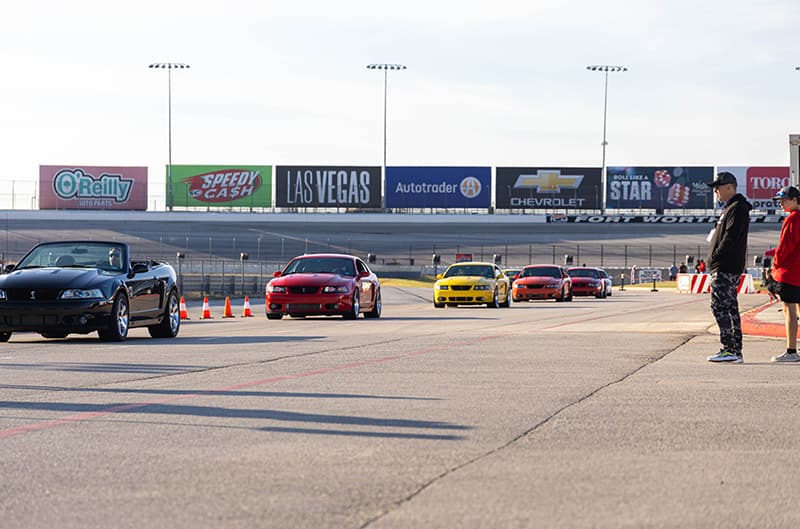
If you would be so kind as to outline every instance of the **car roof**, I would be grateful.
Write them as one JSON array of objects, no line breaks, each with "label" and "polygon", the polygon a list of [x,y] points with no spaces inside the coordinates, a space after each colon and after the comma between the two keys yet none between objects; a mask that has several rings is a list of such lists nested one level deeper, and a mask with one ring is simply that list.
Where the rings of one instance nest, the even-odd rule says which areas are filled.
[{"label": "car roof", "polygon": [[460,262],[454,263],[450,265],[451,267],[456,266],[476,265],[493,266],[497,266],[493,263],[486,262],[472,261],[462,261],[464,262]]},{"label": "car roof", "polygon": [[347,254],[327,253],[319,253],[317,254],[305,254],[294,257],[292,260],[296,259],[313,258],[340,258],[357,259],[359,257]]}]

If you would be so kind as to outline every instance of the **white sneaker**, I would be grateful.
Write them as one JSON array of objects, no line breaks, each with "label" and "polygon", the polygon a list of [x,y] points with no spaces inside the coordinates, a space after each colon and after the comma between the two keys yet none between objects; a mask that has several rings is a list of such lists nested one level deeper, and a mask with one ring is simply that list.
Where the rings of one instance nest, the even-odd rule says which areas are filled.
[{"label": "white sneaker", "polygon": [[771,357],[771,362],[796,362],[800,361],[800,355],[794,353],[784,352],[783,354]]}]

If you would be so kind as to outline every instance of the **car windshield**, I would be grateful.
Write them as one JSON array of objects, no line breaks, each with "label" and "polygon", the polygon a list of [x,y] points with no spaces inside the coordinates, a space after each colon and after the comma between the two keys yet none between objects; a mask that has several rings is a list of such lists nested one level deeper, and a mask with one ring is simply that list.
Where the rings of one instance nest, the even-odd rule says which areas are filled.
[{"label": "car windshield", "polygon": [[443,277],[472,276],[476,276],[488,278],[494,278],[494,272],[492,266],[478,265],[458,265],[456,266],[451,266],[445,273]]},{"label": "car windshield", "polygon": [[310,257],[306,258],[298,258],[289,263],[281,275],[300,273],[329,273],[352,277],[355,277],[355,268],[353,260],[347,258],[329,257]]},{"label": "car windshield", "polygon": [[105,243],[83,242],[73,242],[71,243],[48,243],[37,246],[17,264],[16,269],[52,267],[67,268],[73,267],[80,268],[100,268],[106,270],[120,271],[124,270],[124,249],[121,245]]},{"label": "car windshield", "polygon": [[523,277],[546,277],[561,278],[561,273],[559,267],[532,267],[528,268],[525,268],[520,275]]},{"label": "car windshield", "polygon": [[600,277],[598,271],[590,269],[568,269],[568,274],[572,277],[596,278]]}]

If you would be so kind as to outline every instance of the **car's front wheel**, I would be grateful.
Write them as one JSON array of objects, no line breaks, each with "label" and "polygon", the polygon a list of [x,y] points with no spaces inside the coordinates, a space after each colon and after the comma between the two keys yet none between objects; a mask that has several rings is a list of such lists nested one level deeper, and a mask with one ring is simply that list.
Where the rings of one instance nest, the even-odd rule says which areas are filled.
[{"label": "car's front wheel", "polygon": [[493,298],[491,302],[487,303],[487,307],[494,308],[498,308],[500,307],[498,291],[495,289],[493,294]]},{"label": "car's front wheel", "polygon": [[41,332],[40,335],[45,338],[50,339],[62,339],[66,337],[68,333],[64,332],[56,331],[52,331],[54,332]]},{"label": "car's front wheel", "polygon": [[12,334],[11,332],[0,332],[0,343],[4,342],[8,342]]},{"label": "car's front wheel", "polygon": [[129,307],[127,297],[123,294],[118,294],[115,298],[112,306],[111,317],[111,321],[106,329],[98,330],[98,334],[101,340],[106,341],[123,341],[127,338],[129,327]]},{"label": "car's front wheel", "polygon": [[342,315],[344,319],[348,319],[352,320],[357,318],[360,312],[360,299],[358,291],[356,290],[353,295],[351,306],[351,310],[347,312]]},{"label": "car's front wheel", "polygon": [[379,288],[376,293],[374,302],[373,307],[371,311],[365,313],[365,318],[374,318],[372,319],[380,318],[382,310],[382,303],[381,292]]},{"label": "car's front wheel", "polygon": [[178,297],[176,291],[172,290],[168,296],[167,301],[162,320],[159,324],[148,327],[149,335],[154,338],[173,338],[177,336],[180,328],[180,311]]},{"label": "car's front wheel", "polygon": [[278,320],[282,319],[283,315],[280,313],[271,313],[267,312],[266,315],[267,319],[272,320]]}]

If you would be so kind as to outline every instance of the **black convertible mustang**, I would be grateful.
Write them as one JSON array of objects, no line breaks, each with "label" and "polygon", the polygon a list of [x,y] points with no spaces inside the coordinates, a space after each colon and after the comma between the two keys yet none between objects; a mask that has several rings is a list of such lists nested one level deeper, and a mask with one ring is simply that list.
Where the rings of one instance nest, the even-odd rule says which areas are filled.
[{"label": "black convertible mustang", "polygon": [[12,332],[36,332],[47,338],[62,338],[71,333],[87,334],[96,330],[102,341],[122,341],[127,338],[129,328],[146,326],[152,337],[169,338],[177,336],[180,326],[179,302],[175,271],[169,264],[148,260],[131,260],[129,246],[118,242],[82,241],[41,243],[30,250],[16,265],[8,266],[0,278],[0,342],[9,341]]}]

